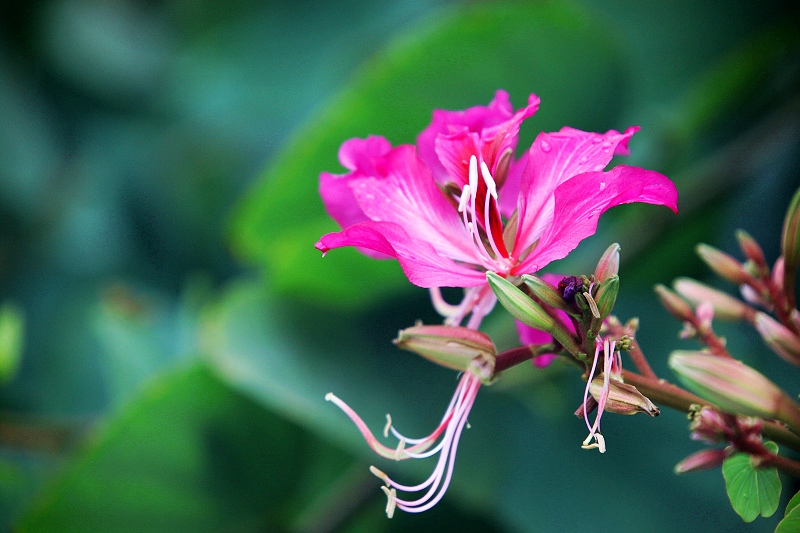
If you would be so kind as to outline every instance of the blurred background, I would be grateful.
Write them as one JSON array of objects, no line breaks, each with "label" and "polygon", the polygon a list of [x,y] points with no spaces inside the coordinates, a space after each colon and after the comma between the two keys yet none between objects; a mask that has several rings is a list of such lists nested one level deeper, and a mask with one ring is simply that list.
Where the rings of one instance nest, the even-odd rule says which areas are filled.
[{"label": "blurred background", "polygon": [[[259,1],[9,0],[0,7],[0,527],[24,531],[400,531],[411,528],[467,531],[772,531],[779,516],[744,525],[730,508],[719,470],[679,477],[671,472],[675,463],[701,446],[689,440],[685,415],[664,410],[658,419],[607,417],[602,421],[609,450],[604,456],[579,449],[586,427],[572,415],[583,394],[578,373],[557,363],[543,372],[524,364],[481,392],[462,440],[451,488],[441,504],[425,514],[384,517],[385,497],[367,467],[373,463],[405,482],[424,479],[432,465],[391,464],[373,456],[349,420],[322,397],[332,390],[357,410],[374,430],[382,429],[387,411],[404,434],[427,434],[438,421],[456,384],[456,376],[390,344],[397,330],[420,320],[436,322],[426,291],[408,284],[396,263],[368,260],[352,250],[336,250],[323,260],[312,246],[321,234],[335,229],[315,192],[320,171],[341,172],[336,149],[346,138],[380,133],[396,144],[413,141],[435,109],[488,104],[497,88],[505,88],[519,107],[533,91],[543,99],[540,111],[523,126],[520,150],[539,132],[570,126],[599,132],[639,124],[628,163],[660,171],[674,179],[680,191],[680,216],[653,206],[623,206],[608,212],[595,236],[551,270],[571,274],[590,273],[607,244],[622,245],[620,318],[641,317],[640,342],[660,376],[671,379],[664,360],[672,348],[695,346],[676,337],[681,326],[658,307],[651,286],[688,274],[730,290],[710,277],[692,250],[700,240],[737,254],[733,232],[742,227],[762,243],[770,262],[777,258],[783,212],[800,181],[800,28],[797,11],[779,1],[645,2],[633,1],[462,2],[441,0]],[[797,394],[797,377],[746,328],[722,328],[734,353]],[[484,324],[502,348],[515,344],[510,321],[500,308]],[[784,478],[785,497],[799,488]]]}]

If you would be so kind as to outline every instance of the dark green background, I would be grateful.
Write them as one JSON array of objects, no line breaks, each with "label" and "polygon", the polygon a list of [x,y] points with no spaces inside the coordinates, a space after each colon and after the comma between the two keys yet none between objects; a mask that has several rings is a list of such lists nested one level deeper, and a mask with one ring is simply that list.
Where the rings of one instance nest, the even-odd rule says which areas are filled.
[{"label": "dark green background", "polygon": [[[680,215],[652,206],[624,206],[607,213],[597,234],[552,270],[587,274],[610,242],[622,244],[620,318],[641,317],[640,341],[660,376],[670,378],[664,362],[671,348],[695,346],[676,337],[681,326],[657,306],[650,287],[683,274],[710,279],[692,249],[700,240],[736,253],[733,231],[743,227],[761,242],[771,262],[777,257],[782,214],[800,179],[800,28],[797,14],[778,2],[449,2],[441,1],[259,2],[64,0],[2,3],[0,18],[0,297],[25,314],[25,343],[19,370],[0,387],[0,523],[21,531],[401,531],[409,529],[524,531],[771,531],[779,517],[744,525],[729,506],[719,470],[677,478],[672,465],[701,446],[689,440],[684,415],[665,411],[658,419],[606,417],[603,426],[609,449],[605,456],[579,449],[586,427],[572,415],[583,393],[578,373],[557,364],[543,372],[524,365],[480,393],[463,436],[451,488],[442,503],[428,513],[385,519],[380,484],[366,469],[372,463],[409,483],[426,476],[430,465],[387,462],[374,457],[344,415],[322,398],[330,390],[349,402],[377,432],[389,411],[400,430],[413,436],[432,429],[455,386],[455,375],[391,345],[396,330],[419,320],[436,321],[425,291],[408,284],[395,263],[368,260],[352,250],[336,250],[323,260],[312,246],[320,234],[335,229],[316,194],[319,171],[340,171],[335,152],[346,138],[380,133],[395,143],[412,142],[436,107],[453,109],[488,103],[497,88],[507,89],[517,107],[534,91],[542,98],[541,110],[523,126],[521,147],[540,131],[570,126],[599,131],[639,124],[628,162],[665,173],[678,184]],[[745,327],[722,327],[733,352],[797,395],[796,374]],[[485,322],[501,347],[514,344],[507,315],[500,309]]]}]

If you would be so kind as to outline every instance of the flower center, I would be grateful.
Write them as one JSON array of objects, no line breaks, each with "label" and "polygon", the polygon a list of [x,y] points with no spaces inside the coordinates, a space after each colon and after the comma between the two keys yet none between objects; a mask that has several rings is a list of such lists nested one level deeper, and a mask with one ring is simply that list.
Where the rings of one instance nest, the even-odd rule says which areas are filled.
[{"label": "flower center", "polygon": [[458,210],[461,214],[463,223],[479,256],[486,267],[503,271],[508,269],[511,265],[509,254],[503,239],[503,223],[497,201],[497,186],[485,162],[480,162],[480,180],[478,171],[479,167],[477,158],[473,155],[470,159],[469,166],[469,182],[463,187],[459,201]]}]

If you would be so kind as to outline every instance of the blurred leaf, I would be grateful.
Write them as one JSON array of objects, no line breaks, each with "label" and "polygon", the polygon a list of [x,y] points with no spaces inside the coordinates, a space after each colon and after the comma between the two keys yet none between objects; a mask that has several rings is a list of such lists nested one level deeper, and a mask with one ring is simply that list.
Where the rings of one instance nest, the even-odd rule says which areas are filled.
[{"label": "blurred leaf", "polygon": [[[264,410],[220,382],[205,365],[197,364],[159,379],[117,416],[112,418],[23,516],[18,525],[17,531],[249,531],[284,530],[299,510],[298,499],[306,500],[332,482],[351,461],[347,456],[330,448],[322,449],[302,431]],[[308,463],[327,468],[315,468],[312,475],[305,469]],[[320,448],[325,458],[313,460]]]},{"label": "blurred leaf", "polygon": [[0,384],[10,381],[16,375],[23,349],[24,329],[24,319],[22,313],[15,307],[8,303],[4,303],[0,309]]},{"label": "blurred leaf", "polygon": [[797,492],[792,498],[787,505],[784,517],[778,525],[774,533],[795,533],[800,530],[800,503],[800,492]]},{"label": "blurred leaf", "polygon": [[[757,516],[770,517],[775,513],[779,504],[781,487],[781,482],[775,467],[757,468],[753,466],[750,455],[740,452],[729,457],[723,462],[722,471],[725,480],[726,488],[732,506],[745,522],[752,522]],[[778,446],[771,442],[764,443],[773,453],[777,453]]]},{"label": "blurred leaf", "polygon": [[[337,251],[323,262],[312,245],[323,234],[336,229],[335,223],[326,216],[317,193],[317,177],[321,171],[336,171],[341,168],[336,159],[339,145],[349,137],[381,134],[394,143],[412,142],[429,121],[433,108],[459,108],[488,103],[497,88],[507,89],[519,105],[531,91],[543,98],[542,109],[533,120],[537,131],[561,128],[565,123],[585,129],[623,127],[614,121],[620,108],[623,76],[603,27],[572,6],[556,2],[528,4],[481,3],[458,10],[404,36],[366,66],[348,90],[331,103],[318,118],[302,128],[241,205],[232,223],[234,246],[243,258],[269,268],[272,289],[320,301],[335,302],[340,306],[356,306],[407,286],[398,266],[368,259],[353,251]],[[522,146],[533,139],[533,131],[524,127]],[[569,75],[564,76],[564,65],[569,65]]]}]

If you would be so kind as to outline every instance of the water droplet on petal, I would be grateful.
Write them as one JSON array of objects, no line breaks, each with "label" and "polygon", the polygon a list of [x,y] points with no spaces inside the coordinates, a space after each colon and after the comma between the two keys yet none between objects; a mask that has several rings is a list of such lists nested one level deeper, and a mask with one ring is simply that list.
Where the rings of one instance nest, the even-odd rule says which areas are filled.
[{"label": "water droplet on petal", "polygon": [[551,150],[551,146],[549,142],[545,141],[542,141],[541,144],[541,148],[543,152],[548,152]]},{"label": "water droplet on petal", "polygon": [[582,156],[579,161],[580,164],[585,164],[588,160],[587,156]]},{"label": "water droplet on petal", "polygon": [[599,135],[592,137],[592,141],[595,145],[596,144],[600,143],[603,139],[603,137]]}]

